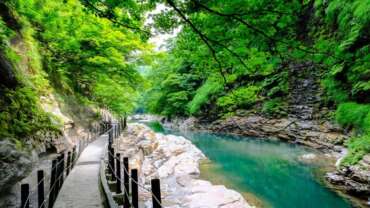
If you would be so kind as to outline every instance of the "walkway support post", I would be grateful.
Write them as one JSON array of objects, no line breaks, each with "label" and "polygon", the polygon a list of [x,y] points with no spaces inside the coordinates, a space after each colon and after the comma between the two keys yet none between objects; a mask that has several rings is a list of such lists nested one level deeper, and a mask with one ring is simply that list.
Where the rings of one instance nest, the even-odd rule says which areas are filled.
[{"label": "walkway support post", "polygon": [[152,198],[153,208],[162,208],[161,203],[161,199],[160,184],[160,180],[158,179],[153,179],[151,180],[152,194]]},{"label": "walkway support post", "polygon": [[29,197],[29,184],[21,184],[21,208],[27,208],[31,207],[28,205],[30,205],[29,200],[30,202]]},{"label": "walkway support post", "polygon": [[42,170],[38,170],[37,173],[37,179],[38,183],[37,187],[38,193],[38,208],[45,208],[44,197],[44,171]]},{"label": "walkway support post", "polygon": [[131,182],[132,204],[133,208],[138,208],[138,183],[137,185],[138,181],[138,170],[136,169],[132,169],[131,172]]}]

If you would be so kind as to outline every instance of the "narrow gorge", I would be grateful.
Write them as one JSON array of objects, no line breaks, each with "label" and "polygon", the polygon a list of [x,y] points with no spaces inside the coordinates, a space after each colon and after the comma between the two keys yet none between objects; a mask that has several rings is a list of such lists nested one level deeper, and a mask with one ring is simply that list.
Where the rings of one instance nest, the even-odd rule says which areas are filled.
[{"label": "narrow gorge", "polygon": [[264,207],[269,208],[366,207],[370,204],[370,0],[231,0],[120,0],[1,0],[0,5],[0,207],[13,208],[78,207],[219,208]]}]

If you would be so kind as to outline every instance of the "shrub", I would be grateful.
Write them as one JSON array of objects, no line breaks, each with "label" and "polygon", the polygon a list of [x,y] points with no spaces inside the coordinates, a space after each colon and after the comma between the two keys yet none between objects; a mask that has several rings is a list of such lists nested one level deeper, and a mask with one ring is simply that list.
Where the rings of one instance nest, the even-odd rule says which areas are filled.
[{"label": "shrub", "polygon": [[370,152],[370,134],[365,134],[365,135],[358,137],[352,138],[348,141],[346,145],[347,145],[349,149],[349,153],[347,155],[343,160],[341,164],[344,165],[351,165],[355,164],[360,160],[361,160],[364,155]]},{"label": "shrub", "polygon": [[262,111],[264,114],[271,115],[286,115],[286,110],[285,112],[286,107],[286,103],[281,99],[280,98],[276,98],[276,99],[269,100],[263,103]]},{"label": "shrub", "polygon": [[365,133],[370,134],[370,110],[364,119],[362,123],[362,128]]},{"label": "shrub", "polygon": [[364,126],[365,121],[365,117],[367,119],[366,123],[370,123],[368,120],[369,120],[369,116],[368,115],[370,111],[370,105],[356,104],[358,103],[351,102],[347,102],[349,103],[344,103],[340,104],[336,112],[336,119],[339,124],[344,127],[353,127],[358,128],[364,131],[365,125]]},{"label": "shrub", "polygon": [[328,100],[338,103],[344,102],[348,100],[348,95],[341,87],[340,83],[332,78],[327,78],[322,81],[323,88],[325,89]]},{"label": "shrub", "polygon": [[210,100],[208,99],[213,95],[217,93],[223,89],[223,85],[219,81],[211,79],[209,79],[197,90],[195,95],[191,102],[188,105],[188,110],[190,114],[194,114],[198,112],[202,105],[203,105]]},{"label": "shrub", "polygon": [[49,114],[44,112],[38,102],[38,98],[36,94],[32,88],[26,87],[17,87],[15,91],[4,89],[0,94],[3,93],[2,97],[0,97],[0,138],[6,138],[6,137],[22,139],[23,138],[34,135],[37,131],[44,130],[50,130],[58,132],[58,128],[57,124],[52,123],[52,116]]},{"label": "shrub", "polygon": [[238,108],[245,108],[249,107],[257,102],[259,98],[258,93],[260,89],[259,87],[255,86],[244,86],[246,87],[241,87],[236,89],[232,91],[226,95],[221,97],[217,99],[217,105],[227,111],[232,111]]}]

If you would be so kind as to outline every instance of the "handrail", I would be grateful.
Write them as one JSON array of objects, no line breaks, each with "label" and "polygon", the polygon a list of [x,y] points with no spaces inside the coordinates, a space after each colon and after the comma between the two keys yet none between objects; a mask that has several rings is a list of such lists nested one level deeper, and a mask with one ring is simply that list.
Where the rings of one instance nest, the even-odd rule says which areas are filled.
[{"label": "handrail", "polygon": [[[51,187],[46,195],[47,195],[43,200],[40,206],[44,207],[47,201],[49,200],[50,194],[53,190],[59,192],[59,188],[61,188],[63,184],[63,182],[62,181],[60,185],[60,179],[64,178],[64,175],[66,178],[69,174],[67,173],[65,176],[65,171],[71,171],[76,162],[79,158],[80,155],[85,148],[87,144],[92,142],[96,140],[100,135],[106,134],[112,131],[114,126],[110,126],[110,128],[101,134],[98,129],[94,131],[95,135],[91,137],[91,140],[89,139],[88,143],[83,142],[78,144],[78,152],[76,155],[76,149],[77,145],[73,147],[73,151],[71,157],[69,151],[68,151],[67,162],[64,154],[66,151],[60,155],[64,155],[62,159],[56,159],[59,160],[55,164],[50,170],[51,172],[55,171],[60,168],[60,164],[63,167],[61,173],[58,173],[58,175],[54,182],[52,184],[50,183]],[[35,185],[31,187],[28,186],[26,194],[27,197],[24,200],[22,197],[23,192],[21,193],[22,203],[25,203],[20,207],[22,208],[29,207],[30,203],[31,195],[35,194],[38,189],[39,185],[44,183],[47,177],[43,177],[41,181],[40,181]],[[64,162],[66,162],[66,164],[64,167]],[[58,191],[54,189],[57,187]],[[58,194],[56,193],[55,198]],[[56,200],[56,198],[52,201]]]},{"label": "handrail", "polygon": [[99,173],[100,183],[103,189],[104,195],[106,197],[108,204],[109,207],[112,208],[116,208],[120,207],[118,205],[113,198],[113,197],[109,189],[108,182],[105,175],[104,159],[102,159],[100,165],[100,171]]}]

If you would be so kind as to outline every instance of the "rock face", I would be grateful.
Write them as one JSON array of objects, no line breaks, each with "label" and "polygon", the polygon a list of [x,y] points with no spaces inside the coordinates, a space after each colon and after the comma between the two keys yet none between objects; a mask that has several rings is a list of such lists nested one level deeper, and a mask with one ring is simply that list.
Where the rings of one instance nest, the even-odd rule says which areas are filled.
[{"label": "rock face", "polygon": [[[150,188],[150,178],[161,178],[162,203],[165,207],[170,208],[246,208],[250,206],[240,194],[221,185],[212,185],[210,182],[199,179],[199,162],[206,158],[201,151],[197,148],[188,140],[182,137],[155,133],[145,126],[140,124],[131,124],[128,129],[128,135],[119,141],[118,148],[122,150],[122,154],[130,157],[130,167],[139,169],[140,181],[145,187]],[[151,197],[150,193],[143,193],[140,197],[144,207],[151,207]]]},{"label": "rock face", "polygon": [[0,141],[0,157],[5,159],[0,160],[0,185],[1,189],[0,191],[4,191],[8,189],[13,184],[9,181],[16,181],[22,179],[30,170],[32,163],[32,159],[28,154],[24,152],[18,151],[14,144],[8,141],[9,140]]},{"label": "rock face", "polygon": [[336,172],[328,173],[326,175],[327,180],[338,187],[343,190],[347,193],[358,197],[365,200],[369,200],[370,194],[370,154],[365,155],[361,161],[355,165],[346,167],[339,167]]},{"label": "rock face", "polygon": [[315,67],[313,63],[307,62],[309,63],[301,63],[291,64],[289,68],[289,94],[288,98],[289,104],[289,117],[292,117],[305,120],[311,120],[318,111],[317,107],[320,101],[320,90],[318,70]]},{"label": "rock face", "polygon": [[[15,182],[20,180],[26,176],[32,168],[32,164],[33,160],[29,153],[18,151],[15,145],[7,140],[2,140],[4,141],[0,141],[0,159],[1,157],[0,164],[0,196],[7,195],[12,186]],[[10,197],[0,197],[0,207],[15,207],[16,203],[16,199],[15,195]]]},{"label": "rock face", "polygon": [[[54,153],[59,153],[67,150],[71,150],[73,146],[81,144],[80,142],[87,142],[88,140],[89,132],[85,123],[84,125],[75,117],[91,117],[93,112],[85,113],[79,115],[73,114],[74,118],[70,118],[70,114],[65,114],[61,109],[58,102],[51,93],[48,97],[41,97],[43,111],[55,114],[63,124],[63,128],[61,133],[52,131],[38,131],[34,135],[24,138],[24,143],[21,148],[17,148],[13,141],[15,139],[0,138],[0,208],[9,208],[18,207],[20,200],[20,183],[26,183],[30,184],[30,187],[36,187],[37,179],[36,177],[38,169],[44,169],[46,178],[49,171],[48,171],[51,165],[51,160],[58,156]],[[46,180],[45,187],[47,186],[50,180]],[[35,206],[34,201],[29,205]],[[92,123],[92,125],[97,125],[97,123]]]},{"label": "rock face", "polygon": [[[301,120],[294,118],[271,119],[256,115],[244,117],[233,116],[223,120],[217,120],[209,124],[200,123],[196,120],[192,119],[192,124],[188,126],[190,130],[207,130],[215,132],[231,133],[248,136],[278,138],[290,142],[302,144],[319,149],[328,149],[337,151],[341,151],[343,142],[347,139],[347,136],[341,132],[340,128],[333,125],[328,122],[320,123],[315,121]],[[171,128],[176,127],[176,125],[172,125]],[[185,121],[180,123],[185,123]]]}]

